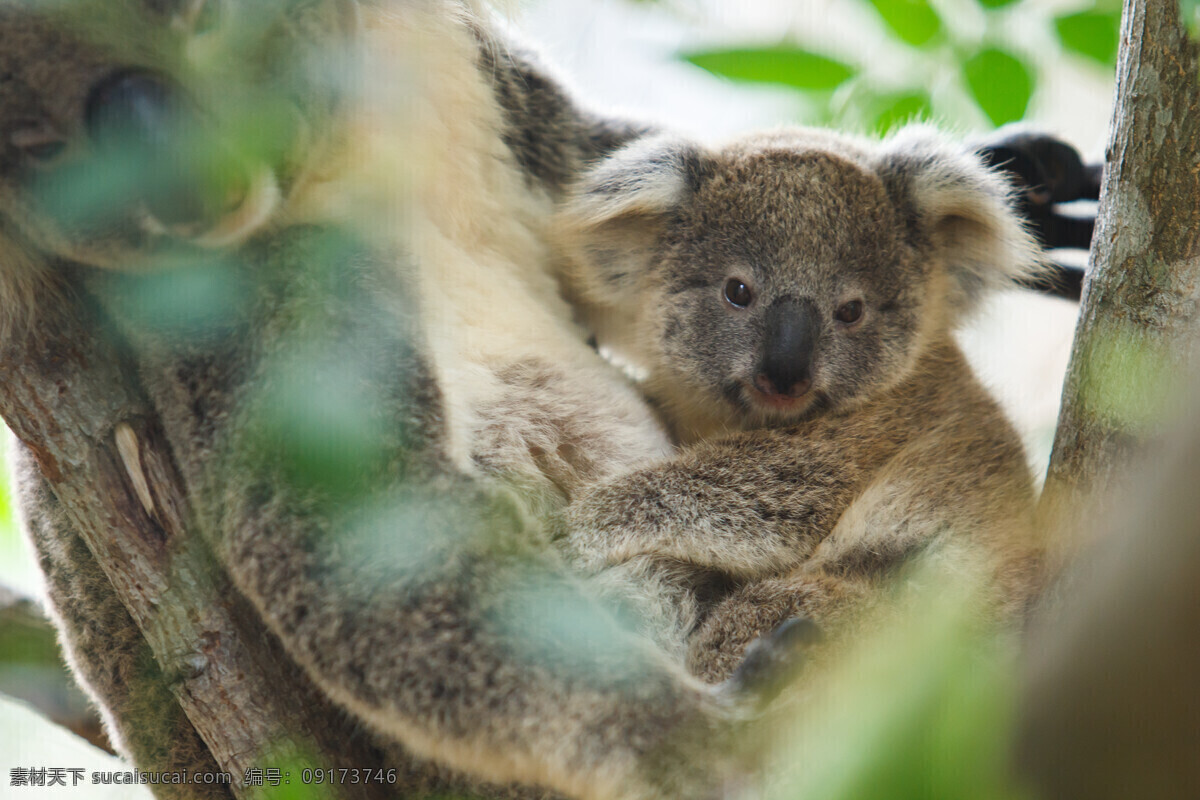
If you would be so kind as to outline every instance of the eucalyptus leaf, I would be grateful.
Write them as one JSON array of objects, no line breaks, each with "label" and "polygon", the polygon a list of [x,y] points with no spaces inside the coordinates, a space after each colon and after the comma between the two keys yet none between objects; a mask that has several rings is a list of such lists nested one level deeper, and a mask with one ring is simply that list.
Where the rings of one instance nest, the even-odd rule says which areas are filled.
[{"label": "eucalyptus leaf", "polygon": [[997,126],[1021,119],[1024,115],[1033,92],[1034,82],[1032,71],[1023,61],[1010,53],[998,48],[987,48],[969,58],[963,65],[964,78],[971,95],[993,124]]},{"label": "eucalyptus leaf", "polygon": [[1055,29],[1064,48],[1094,60],[1108,67],[1115,63],[1118,47],[1121,15],[1120,8],[1108,11],[1089,10],[1058,17],[1054,21]]},{"label": "eucalyptus leaf", "polygon": [[834,89],[857,72],[852,66],[819,54],[788,45],[774,47],[721,49],[683,53],[681,58],[714,74],[740,82],[782,85],[804,90]]},{"label": "eucalyptus leaf", "polygon": [[942,29],[941,20],[936,11],[927,0],[868,0],[896,36],[909,45],[922,46],[933,40]]},{"label": "eucalyptus leaf", "polygon": [[885,133],[894,128],[914,120],[928,119],[932,111],[932,102],[927,92],[916,91],[883,97],[873,120],[872,129],[878,133]]}]

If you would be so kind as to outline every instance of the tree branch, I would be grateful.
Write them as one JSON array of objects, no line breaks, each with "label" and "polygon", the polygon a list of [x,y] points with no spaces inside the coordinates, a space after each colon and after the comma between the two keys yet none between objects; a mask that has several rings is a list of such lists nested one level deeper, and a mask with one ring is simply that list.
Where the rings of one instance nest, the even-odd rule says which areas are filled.
[{"label": "tree branch", "polygon": [[[1200,539],[1197,535],[1200,434],[1194,414],[1197,384],[1191,380],[1200,298],[1200,52],[1183,27],[1175,0],[1127,0],[1123,18],[1112,136],[1095,240],[1041,513],[1050,530],[1086,531],[1095,544],[1069,568],[1067,587],[1029,641],[1015,745],[1019,768],[1040,796],[1060,798],[1195,797],[1200,788],[1197,672],[1200,668],[1200,646],[1194,633],[1200,620]],[[1167,446],[1167,433],[1180,432],[1169,397],[1177,391],[1191,405],[1191,423],[1183,427],[1182,447]],[[1075,541],[1064,541],[1063,555],[1074,555]],[[1146,457],[1153,442],[1155,463]]]},{"label": "tree branch", "polygon": [[1115,105],[1097,226],[1046,484],[1042,510],[1055,519],[1059,507],[1086,495],[1104,513],[1104,499],[1146,443],[1160,436],[1172,415],[1171,398],[1179,393],[1176,378],[1186,374],[1196,336],[1200,278],[1200,93],[1197,89],[1197,49],[1180,22],[1177,3],[1166,0],[1130,0],[1122,22]]},{"label": "tree branch", "polygon": [[[0,348],[0,414],[32,455],[71,520],[144,635],[180,703],[221,767],[232,774],[237,797],[259,797],[262,790],[240,785],[247,768],[281,765],[377,767],[380,758],[363,733],[355,731],[311,686],[218,569],[196,535],[189,532],[189,503],[154,413],[123,366],[119,352],[91,307],[68,294],[68,300],[47,304],[30,335]],[[379,797],[391,786],[362,784],[357,786],[313,787],[312,797]]]}]

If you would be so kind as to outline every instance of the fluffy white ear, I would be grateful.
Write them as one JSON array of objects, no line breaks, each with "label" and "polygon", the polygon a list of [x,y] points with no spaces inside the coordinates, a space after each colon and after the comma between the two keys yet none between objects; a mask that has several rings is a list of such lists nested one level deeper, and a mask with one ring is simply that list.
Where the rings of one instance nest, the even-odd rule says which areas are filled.
[{"label": "fluffy white ear", "polygon": [[691,194],[700,176],[700,152],[698,146],[672,136],[657,135],[635,141],[601,161],[588,171],[569,193],[557,216],[556,238],[568,262],[567,277],[592,302],[607,305],[629,299],[651,267],[666,222],[673,210]]},{"label": "fluffy white ear", "polygon": [[1005,176],[988,168],[981,159],[927,126],[909,126],[883,141],[876,168],[891,194],[909,219],[914,239],[943,265],[951,278],[952,308],[970,311],[987,291],[1011,286],[1013,282],[1034,277],[1045,269],[1044,254],[1014,209],[1015,192]]}]

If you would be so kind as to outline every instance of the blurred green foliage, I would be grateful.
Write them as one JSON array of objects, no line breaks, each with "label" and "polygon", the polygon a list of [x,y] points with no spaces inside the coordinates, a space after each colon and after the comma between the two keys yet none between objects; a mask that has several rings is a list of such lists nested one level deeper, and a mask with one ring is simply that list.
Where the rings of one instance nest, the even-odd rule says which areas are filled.
[{"label": "blurred green foliage", "polygon": [[919,47],[929,44],[942,30],[942,23],[938,14],[927,0],[868,0],[895,37],[909,45]]},{"label": "blurred green foliage", "polygon": [[1075,13],[1062,16],[1055,19],[1055,29],[1064,48],[1068,50],[1090,58],[1103,65],[1109,66],[1115,63],[1117,53],[1121,12],[1119,4],[1115,4],[1110,8],[1104,8],[1101,4],[1096,7]]},{"label": "blurred green foliage", "polygon": [[26,594],[34,593],[39,585],[36,568],[32,556],[22,540],[16,522],[12,495],[8,480],[9,476],[5,450],[9,434],[0,421],[0,584]]},{"label": "blurred green foliage", "polygon": [[962,65],[963,74],[971,95],[995,126],[1022,119],[1033,92],[1034,80],[1029,67],[1017,57],[999,48],[987,48],[968,58]]},{"label": "blurred green foliage", "polygon": [[857,69],[831,58],[795,47],[780,45],[767,48],[738,48],[690,52],[682,55],[685,60],[711,72],[740,81],[778,84],[802,90],[812,89],[819,90],[835,88],[857,73]]},{"label": "blurred green foliage", "polygon": [[1180,0],[1180,5],[1183,22],[1188,28],[1193,39],[1200,40],[1200,0]]},{"label": "blurred green foliage", "polygon": [[[1115,62],[1121,14],[1120,0],[1098,0],[1051,19],[1039,14],[1033,0],[961,0],[947,14],[946,4],[920,0],[855,0],[877,18],[889,39],[902,49],[904,68],[884,79],[867,68],[875,54],[867,47],[852,53],[832,53],[820,42],[787,41],[755,46],[744,43],[681,53],[681,58],[716,75],[742,83],[785,85],[807,95],[811,110],[805,122],[884,132],[904,122],[932,117],[961,126],[997,126],[1023,119],[1037,90],[1041,71],[1050,67],[1061,52],[1076,55],[1099,68],[1111,70]],[[1031,43],[1048,39],[1057,43],[1052,53],[1035,50]],[[1026,35],[1032,25],[1047,28],[1046,36]]]},{"label": "blurred green foliage", "polygon": [[771,796],[828,800],[1024,800],[1030,796],[1013,776],[1009,760],[1016,692],[1013,642],[979,621],[972,580],[929,563],[898,588],[895,604],[865,626],[874,633],[848,643],[836,658],[797,685],[804,705],[774,737],[778,744],[774,758],[783,790]]}]

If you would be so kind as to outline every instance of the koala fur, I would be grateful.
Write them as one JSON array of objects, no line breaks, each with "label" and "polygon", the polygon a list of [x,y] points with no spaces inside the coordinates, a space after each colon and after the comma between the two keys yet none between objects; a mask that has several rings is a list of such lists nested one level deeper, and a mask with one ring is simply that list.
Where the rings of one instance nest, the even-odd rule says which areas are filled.
[{"label": "koala fur", "polygon": [[[96,334],[118,337],[169,445],[192,506],[190,520],[230,579],[317,691],[383,744],[478,780],[521,783],[582,797],[702,797],[717,791],[729,766],[719,744],[734,721],[731,701],[695,680],[652,643],[624,628],[554,554],[535,515],[565,503],[564,490],[667,452],[666,436],[635,390],[593,352],[558,292],[545,230],[566,177],[637,130],[592,119],[491,34],[486,19],[454,1],[355,4],[346,0],[223,3],[214,28],[196,29],[204,3],[151,0],[80,1],[72,4],[0,4],[0,245],[6,345],[29,335],[43,303],[95,302],[108,322]],[[75,586],[69,577],[97,572],[66,523],[47,525],[56,486],[28,463],[19,479],[68,649],[114,721],[116,737],[139,765],[193,759],[198,770],[211,763],[194,735],[163,757],[137,735],[125,680],[146,652],[134,645],[99,652],[105,641],[136,641],[136,631],[99,585]],[[184,180],[107,198],[104,216],[82,220],[46,199],[72,197],[73,180],[107,163],[108,117],[178,90],[192,99],[173,135],[199,126],[207,155],[235,165],[211,197],[183,197],[206,165],[176,165]],[[276,427],[275,408],[296,397],[318,414],[322,398],[349,395],[366,451],[317,448],[317,478],[297,470],[312,453]],[[288,124],[262,153],[222,153],[229,103],[276,103],[281,85],[288,89]],[[206,319],[182,320],[154,313],[152,299],[173,275],[202,280],[215,270],[232,290]],[[561,642],[538,621],[563,606],[578,611],[600,643]],[[321,70],[346,62],[373,78],[346,90]],[[177,155],[168,142],[165,153],[146,145],[134,155],[159,165]],[[178,664],[141,672],[156,693]],[[445,791],[445,783],[396,786],[405,797]],[[163,709],[164,724],[188,729],[174,705]],[[289,52],[304,69],[286,71]]]},{"label": "koala fur", "polygon": [[747,644],[794,615],[834,627],[917,552],[933,552],[953,562],[987,564],[997,582],[997,602],[1016,599],[1035,562],[1027,528],[1034,494],[1020,438],[973,374],[951,335],[985,292],[1038,270],[1038,250],[1010,208],[1010,187],[1003,179],[929,130],[912,127],[878,144],[805,128],[753,135],[714,149],[664,136],[639,140],[598,165],[581,181],[561,215],[568,279],[607,348],[645,371],[644,390],[686,446],[678,456],[587,487],[567,511],[568,548],[585,570],[623,570],[651,583],[673,615],[657,638],[685,646],[691,669],[709,681],[727,677]]},{"label": "koala fur", "polygon": [[[383,750],[386,766],[404,765],[401,797],[509,793],[477,782],[515,782],[581,797],[711,797],[732,768],[724,746],[732,714],[730,699],[692,679],[670,653],[626,629],[556,554],[538,518],[562,508],[581,488],[666,455],[670,441],[634,389],[592,350],[561,291],[550,243],[551,212],[578,176],[604,156],[653,132],[587,113],[478,9],[452,0],[231,0],[75,0],[45,5],[0,2],[0,348],[21,340],[46,304],[95,303],[107,320],[96,333],[120,339],[127,353],[127,373],[149,397],[192,504],[192,526],[295,667],[281,690],[313,694],[338,708],[329,724]],[[18,482],[68,651],[110,718],[115,737],[138,765],[190,763],[207,770],[212,760],[164,688],[179,664],[148,665],[144,645],[57,501],[54,481],[26,462]],[[52,205],[121,154],[103,151],[105,116],[124,96],[179,89],[195,102],[159,151],[149,144],[132,155],[162,167],[200,140],[203,157],[237,167],[198,199],[186,191],[209,164],[183,165],[179,184],[104,197],[107,212],[97,224]],[[373,444],[366,450],[317,449],[317,479],[295,468],[314,455],[273,425],[271,410],[290,397],[312,399],[311,412],[329,395],[351,397],[355,413],[338,412],[335,431]],[[192,321],[163,318],[148,301],[172,274],[201,280],[215,270],[231,287],[218,313]],[[276,107],[283,97],[286,121],[259,153],[232,152],[224,134],[247,108]],[[557,641],[543,622],[561,607],[579,610],[596,642]],[[366,511],[399,511],[407,523],[382,532]],[[692,596],[717,598],[728,587],[719,579],[694,581]],[[677,573],[650,565],[666,586]]]}]

